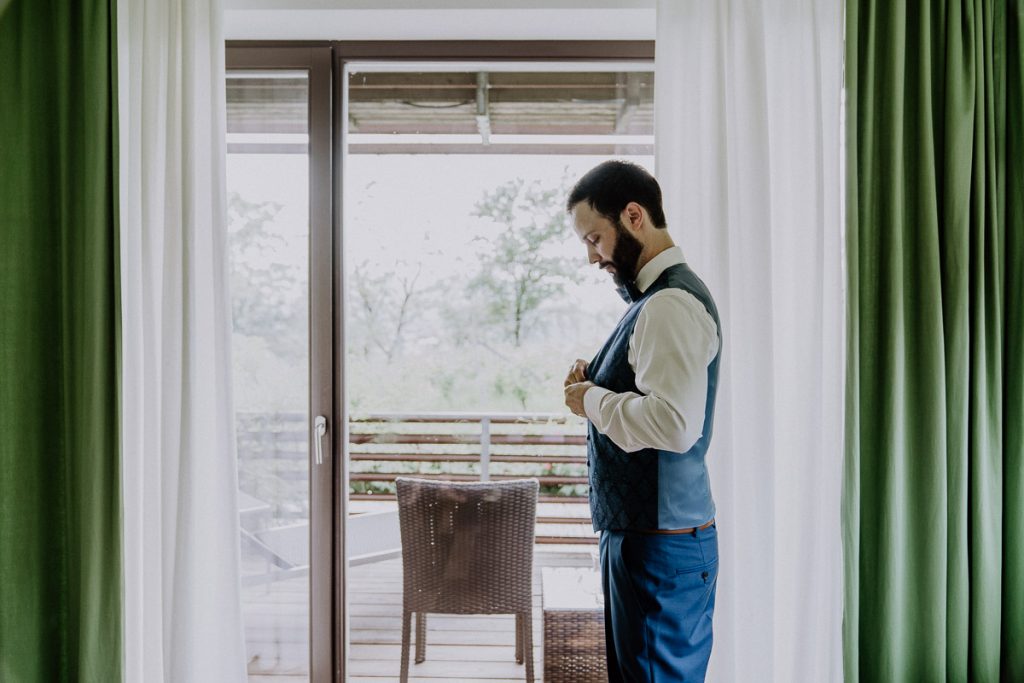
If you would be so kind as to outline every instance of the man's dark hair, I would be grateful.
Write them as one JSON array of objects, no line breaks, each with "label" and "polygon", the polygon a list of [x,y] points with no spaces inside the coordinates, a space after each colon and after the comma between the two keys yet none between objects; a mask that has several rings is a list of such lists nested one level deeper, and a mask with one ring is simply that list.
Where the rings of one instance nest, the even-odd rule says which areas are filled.
[{"label": "man's dark hair", "polygon": [[602,163],[588,172],[576,183],[569,196],[566,208],[569,213],[579,203],[585,201],[598,213],[607,218],[615,225],[619,225],[619,217],[629,202],[636,202],[646,209],[655,227],[666,228],[666,222],[662,205],[662,195],[660,187],[655,178],[647,171],[637,164],[616,160],[611,160]]}]

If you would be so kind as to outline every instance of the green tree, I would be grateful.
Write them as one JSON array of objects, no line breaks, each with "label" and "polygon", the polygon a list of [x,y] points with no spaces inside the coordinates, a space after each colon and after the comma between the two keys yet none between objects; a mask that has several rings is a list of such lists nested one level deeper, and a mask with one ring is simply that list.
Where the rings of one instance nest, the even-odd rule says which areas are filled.
[{"label": "green tree", "polygon": [[581,268],[578,261],[558,254],[559,248],[572,234],[571,225],[562,205],[569,189],[565,180],[557,187],[546,186],[539,181],[528,183],[521,177],[488,191],[475,206],[473,215],[491,219],[498,229],[496,234],[475,238],[487,244],[479,259],[479,269],[467,287],[471,294],[485,299],[485,320],[498,326],[504,338],[519,348],[535,320],[537,312],[545,302],[563,295],[567,283],[579,281]]}]

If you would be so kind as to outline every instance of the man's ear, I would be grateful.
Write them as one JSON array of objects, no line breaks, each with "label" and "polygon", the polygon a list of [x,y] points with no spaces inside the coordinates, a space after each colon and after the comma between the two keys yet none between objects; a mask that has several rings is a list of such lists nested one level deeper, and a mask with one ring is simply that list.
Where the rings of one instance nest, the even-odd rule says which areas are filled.
[{"label": "man's ear", "polygon": [[623,210],[620,218],[624,225],[628,226],[632,232],[639,232],[644,220],[645,211],[642,206],[635,202],[629,202]]}]

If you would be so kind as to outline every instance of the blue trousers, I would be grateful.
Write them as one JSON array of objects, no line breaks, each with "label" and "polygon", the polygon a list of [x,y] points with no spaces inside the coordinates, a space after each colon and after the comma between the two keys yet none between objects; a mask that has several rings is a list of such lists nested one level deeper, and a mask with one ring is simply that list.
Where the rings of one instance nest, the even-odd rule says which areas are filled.
[{"label": "blue trousers", "polygon": [[716,526],[692,534],[664,535],[622,531],[602,531],[599,545],[605,608],[605,628],[609,682],[616,683],[695,683],[704,681],[712,646],[712,622],[718,573],[718,547]]}]

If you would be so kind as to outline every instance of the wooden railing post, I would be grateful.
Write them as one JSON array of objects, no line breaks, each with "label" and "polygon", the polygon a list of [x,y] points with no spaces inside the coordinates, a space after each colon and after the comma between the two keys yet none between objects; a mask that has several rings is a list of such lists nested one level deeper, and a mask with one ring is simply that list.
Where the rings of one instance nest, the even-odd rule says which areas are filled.
[{"label": "wooden railing post", "polygon": [[481,481],[488,481],[490,477],[489,473],[491,441],[490,436],[490,417],[481,417],[481,440],[480,471]]}]

